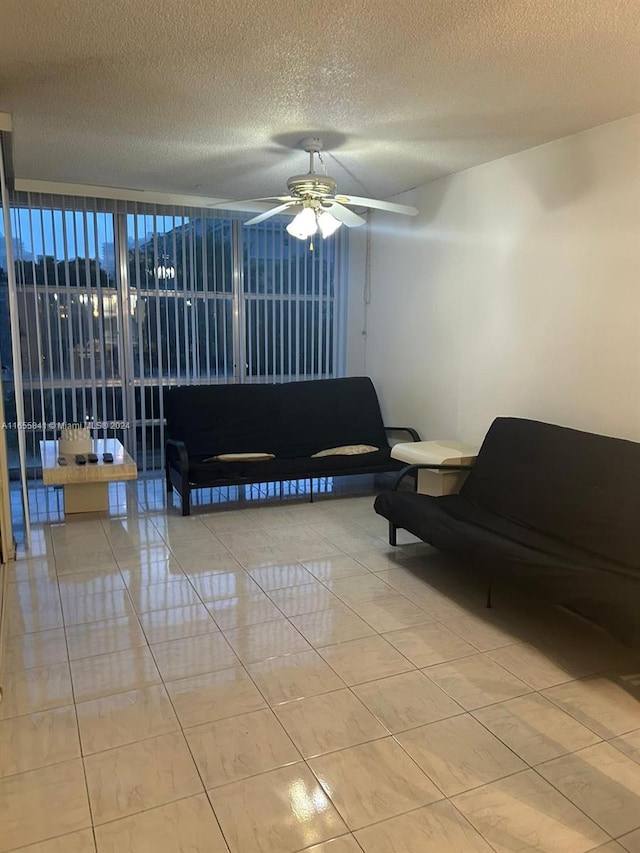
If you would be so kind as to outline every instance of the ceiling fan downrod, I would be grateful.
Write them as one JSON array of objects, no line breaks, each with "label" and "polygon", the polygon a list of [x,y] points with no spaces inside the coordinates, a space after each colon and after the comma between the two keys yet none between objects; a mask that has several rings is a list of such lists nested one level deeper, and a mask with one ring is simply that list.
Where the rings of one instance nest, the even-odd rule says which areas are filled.
[{"label": "ceiling fan downrod", "polygon": [[314,156],[319,155],[322,149],[322,140],[318,137],[311,137],[303,140],[302,145],[310,157],[309,172],[303,175],[294,175],[287,180],[287,186],[292,196],[303,198],[321,199],[335,196],[337,189],[337,181],[330,176],[320,174],[315,171]]}]

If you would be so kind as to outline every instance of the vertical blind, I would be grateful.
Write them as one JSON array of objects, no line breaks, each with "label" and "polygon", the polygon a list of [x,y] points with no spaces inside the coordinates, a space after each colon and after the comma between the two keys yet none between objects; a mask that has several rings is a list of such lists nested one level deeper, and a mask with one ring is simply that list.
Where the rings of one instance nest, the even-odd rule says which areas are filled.
[{"label": "vertical blind", "polygon": [[[144,471],[161,467],[164,442],[163,389],[172,385],[223,382],[270,382],[341,375],[345,369],[343,352],[347,239],[343,229],[330,239],[310,245],[289,236],[281,217],[245,229],[240,218],[194,209],[26,194],[13,197],[11,211],[17,285],[22,375],[28,434],[29,458],[35,472],[39,461],[38,440],[54,437],[59,423],[91,421],[100,437],[119,437]],[[6,327],[0,324],[0,346],[5,347]]]}]

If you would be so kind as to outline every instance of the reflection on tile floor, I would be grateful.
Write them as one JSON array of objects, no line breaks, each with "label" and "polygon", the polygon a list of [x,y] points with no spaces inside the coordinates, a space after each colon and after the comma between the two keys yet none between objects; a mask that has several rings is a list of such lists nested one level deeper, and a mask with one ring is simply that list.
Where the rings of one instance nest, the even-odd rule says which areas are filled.
[{"label": "reflection on tile floor", "polygon": [[387,546],[387,524],[372,511],[372,495],[341,494],[330,481],[315,484],[316,502],[304,501],[304,484],[269,487],[232,488],[201,496],[188,519],[166,503],[163,480],[159,478],[110,486],[111,512],[64,518],[59,490],[33,487],[30,497],[34,524],[31,550],[9,567],[8,630],[4,664],[4,697],[0,708],[0,853],[300,853],[471,853],[475,851],[535,852],[640,851],[640,651],[630,652],[593,627],[559,609],[533,605],[517,593],[498,589],[493,610],[485,609],[483,585],[431,548],[402,533],[398,549]]}]

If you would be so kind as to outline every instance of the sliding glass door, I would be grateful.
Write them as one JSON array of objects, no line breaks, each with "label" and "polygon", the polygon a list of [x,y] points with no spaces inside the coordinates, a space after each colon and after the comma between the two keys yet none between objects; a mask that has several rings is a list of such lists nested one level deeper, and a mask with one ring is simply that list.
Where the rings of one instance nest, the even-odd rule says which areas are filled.
[{"label": "sliding glass door", "polygon": [[[38,440],[55,435],[57,424],[92,421],[99,425],[99,435],[113,434],[107,424],[123,421],[123,359],[117,285],[114,266],[104,259],[114,240],[114,216],[110,213],[73,209],[24,206],[11,209],[18,310],[22,382],[24,395],[25,424],[7,423],[11,450],[18,446],[11,434],[22,428],[25,432],[29,467],[37,467],[39,463]],[[5,386],[12,391],[16,364],[4,376]],[[7,348],[8,324],[2,324],[3,350]]]},{"label": "sliding glass door", "polygon": [[129,409],[132,415],[138,461],[146,468],[160,467],[164,444],[163,388],[175,385],[235,381],[236,376],[234,355],[236,332],[234,325],[235,305],[232,254],[232,224],[231,220],[190,216],[161,213],[129,213],[126,217],[128,279],[127,322],[130,333],[128,371],[130,378]]},{"label": "sliding glass door", "polygon": [[[163,389],[174,385],[222,382],[269,382],[340,375],[342,371],[342,317],[345,301],[345,235],[316,242],[314,249],[286,234],[286,220],[276,219],[245,229],[240,219],[217,216],[211,211],[89,200],[23,196],[13,201],[12,214],[22,371],[26,418],[27,441],[30,468],[36,473],[39,462],[38,440],[55,436],[57,423],[92,421],[100,436],[121,438],[143,471],[161,468],[164,443]],[[3,310],[0,346],[9,352],[7,315]],[[5,392],[12,391],[13,371],[4,363]],[[6,295],[0,272],[0,302]]]}]

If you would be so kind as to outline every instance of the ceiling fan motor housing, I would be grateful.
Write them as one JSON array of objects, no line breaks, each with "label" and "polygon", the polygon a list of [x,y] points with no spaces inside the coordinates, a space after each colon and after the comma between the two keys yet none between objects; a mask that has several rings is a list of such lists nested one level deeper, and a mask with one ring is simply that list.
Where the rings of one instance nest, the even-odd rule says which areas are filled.
[{"label": "ceiling fan motor housing", "polygon": [[287,181],[287,185],[291,195],[301,198],[307,197],[316,198],[324,198],[328,196],[334,196],[337,189],[337,182],[329,176],[312,173],[302,175],[291,176]]}]

